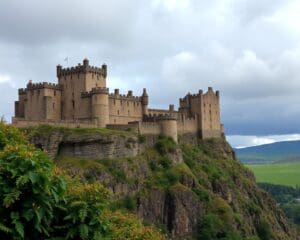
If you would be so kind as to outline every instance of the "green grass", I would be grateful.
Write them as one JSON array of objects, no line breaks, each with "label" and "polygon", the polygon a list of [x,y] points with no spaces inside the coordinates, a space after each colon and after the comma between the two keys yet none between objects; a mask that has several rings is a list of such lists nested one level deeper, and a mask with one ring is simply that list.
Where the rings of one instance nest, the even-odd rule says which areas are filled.
[{"label": "green grass", "polygon": [[291,163],[271,164],[251,165],[247,165],[254,173],[257,180],[257,182],[265,182],[290,186],[300,186],[300,162],[295,162],[297,163]]},{"label": "green grass", "polygon": [[135,133],[131,131],[126,131],[118,130],[103,128],[68,128],[64,127],[42,124],[40,125],[31,127],[23,128],[21,130],[26,133],[25,134],[29,136],[29,138],[35,136],[46,136],[54,132],[55,131],[59,131],[68,134],[92,134],[94,133],[103,135],[108,136],[116,135],[125,137],[126,136],[131,136],[135,135]]}]

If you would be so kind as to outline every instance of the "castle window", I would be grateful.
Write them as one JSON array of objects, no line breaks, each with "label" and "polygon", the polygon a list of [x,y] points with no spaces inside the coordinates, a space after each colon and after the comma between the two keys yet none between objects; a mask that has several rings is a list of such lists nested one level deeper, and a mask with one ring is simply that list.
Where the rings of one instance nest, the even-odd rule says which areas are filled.
[{"label": "castle window", "polygon": [[94,78],[94,74],[92,74],[92,80]]},{"label": "castle window", "polygon": [[55,109],[55,103],[53,103],[53,109]]},{"label": "castle window", "polygon": [[130,111],[128,109],[128,115],[130,115]]},{"label": "castle window", "polygon": [[118,116],[119,114],[119,109],[117,112]]},{"label": "castle window", "polygon": [[54,96],[56,96],[56,90],[54,90]]},{"label": "castle window", "polygon": [[114,123],[116,123],[116,119],[114,119]]},{"label": "castle window", "polygon": [[127,102],[127,106],[129,106],[129,102]]},{"label": "castle window", "polygon": [[120,102],[121,106],[122,104],[122,99]]},{"label": "castle window", "polygon": [[72,104],[73,110],[75,107],[75,102],[76,101],[72,100]]},{"label": "castle window", "polygon": [[116,105],[116,100],[114,98],[114,105]]}]

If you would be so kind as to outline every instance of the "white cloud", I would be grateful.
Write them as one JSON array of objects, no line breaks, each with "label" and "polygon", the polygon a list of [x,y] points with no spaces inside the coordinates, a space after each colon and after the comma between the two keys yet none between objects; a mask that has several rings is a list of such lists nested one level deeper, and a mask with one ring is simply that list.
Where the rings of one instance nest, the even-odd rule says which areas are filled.
[{"label": "white cloud", "polygon": [[232,146],[236,148],[242,148],[246,147],[255,146],[266,144],[269,144],[282,141],[291,141],[300,140],[300,134],[286,134],[284,135],[276,135],[256,136],[249,136],[235,135],[231,135],[227,136],[227,139]]},{"label": "white cloud", "polygon": [[9,82],[11,81],[11,79],[9,75],[1,75],[0,73],[0,83]]}]

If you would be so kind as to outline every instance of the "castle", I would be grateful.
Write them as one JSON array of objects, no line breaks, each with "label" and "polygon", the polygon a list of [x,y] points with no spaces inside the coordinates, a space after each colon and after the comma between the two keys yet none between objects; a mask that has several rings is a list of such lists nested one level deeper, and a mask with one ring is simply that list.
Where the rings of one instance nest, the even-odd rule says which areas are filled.
[{"label": "castle", "polygon": [[104,127],[118,129],[126,129],[131,128],[142,134],[160,134],[171,137],[176,141],[179,134],[196,134],[201,138],[221,137],[223,134],[223,126],[220,121],[220,114],[219,91],[214,92],[210,86],[205,94],[201,89],[197,94],[188,94],[179,100],[179,106],[178,110],[174,110],[174,105],[169,105],[169,109],[152,109],[148,107],[149,99],[146,89],[143,89],[142,95],[138,96],[134,96],[132,91],[128,91],[127,95],[120,94],[119,89],[115,89],[111,94],[106,84],[107,72],[107,66],[103,65],[99,67],[90,66],[88,60],[84,59],[82,64],[78,64],[78,66],[69,68],[64,68],[60,65],[57,66],[57,72],[58,84],[48,83],[44,82],[35,84],[29,81],[26,88],[19,89],[18,94],[18,101],[15,102],[15,116],[12,120],[13,124],[22,127],[40,124],[44,123],[69,127]]}]

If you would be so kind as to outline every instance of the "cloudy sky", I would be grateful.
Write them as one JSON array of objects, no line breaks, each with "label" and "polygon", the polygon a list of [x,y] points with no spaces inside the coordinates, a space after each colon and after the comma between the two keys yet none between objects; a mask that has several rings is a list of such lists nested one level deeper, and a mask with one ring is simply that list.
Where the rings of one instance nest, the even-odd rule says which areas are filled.
[{"label": "cloudy sky", "polygon": [[[285,139],[300,133],[300,27],[300,2],[296,0],[113,0],[89,0],[85,1],[73,0],[0,0],[0,115],[4,115],[8,120],[13,114],[13,108],[17,95],[17,88],[24,87],[30,78],[35,82],[43,81],[56,82],[55,65],[70,66],[82,61],[86,56],[90,59],[90,63],[99,66],[103,63],[108,64],[109,71],[108,84],[111,89],[117,87],[124,91],[131,89],[137,94],[141,94],[141,88],[146,87],[150,95],[150,102],[153,107],[167,107],[169,103],[177,103],[179,98],[189,92],[194,92],[211,86],[221,91],[222,117],[227,134],[232,143],[237,146],[251,145],[268,138],[280,140],[281,134]],[[64,61],[68,56],[68,62]]]}]

